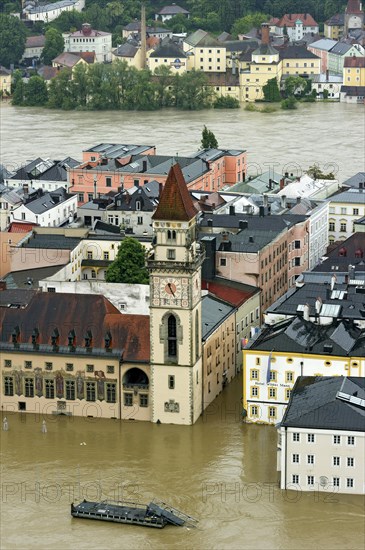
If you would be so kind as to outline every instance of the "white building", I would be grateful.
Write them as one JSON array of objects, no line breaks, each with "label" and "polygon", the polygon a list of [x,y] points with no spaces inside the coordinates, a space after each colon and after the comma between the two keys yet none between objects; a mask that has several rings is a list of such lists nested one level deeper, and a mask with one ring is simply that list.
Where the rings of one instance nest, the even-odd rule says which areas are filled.
[{"label": "white building", "polygon": [[329,242],[334,242],[347,239],[354,231],[354,222],[365,215],[365,189],[360,189],[352,188],[335,195],[329,199]]},{"label": "white building", "polygon": [[85,0],[62,0],[53,3],[38,5],[38,2],[25,2],[25,6],[23,10],[23,14],[25,18],[34,22],[39,21],[50,22],[60,16],[62,12],[75,10],[81,12],[85,6]]},{"label": "white building", "polygon": [[77,211],[77,196],[68,194],[63,188],[60,188],[54,192],[42,194],[39,198],[23,204],[10,212],[10,221],[24,221],[38,224],[43,227],[59,227],[68,222],[73,218]]},{"label": "white building", "polygon": [[365,381],[362,377],[302,377],[297,380],[291,399],[279,428],[278,455],[277,468],[280,473],[280,489],[291,489],[299,491],[320,491],[332,496],[336,493],[355,494],[365,494],[365,484],[364,452],[365,448]]},{"label": "white building", "polygon": [[111,62],[112,58],[112,34],[105,32],[92,29],[90,24],[84,23],[81,30],[71,33],[62,33],[65,42],[64,51],[73,53],[86,52],[95,52],[95,60],[99,63]]},{"label": "white building", "polygon": [[334,100],[340,100],[341,87],[343,84],[343,75],[331,75],[327,73],[323,73],[318,75],[313,75],[312,82],[312,89],[316,91],[317,95],[317,99],[323,99],[327,93],[324,92],[328,92],[328,98]]}]

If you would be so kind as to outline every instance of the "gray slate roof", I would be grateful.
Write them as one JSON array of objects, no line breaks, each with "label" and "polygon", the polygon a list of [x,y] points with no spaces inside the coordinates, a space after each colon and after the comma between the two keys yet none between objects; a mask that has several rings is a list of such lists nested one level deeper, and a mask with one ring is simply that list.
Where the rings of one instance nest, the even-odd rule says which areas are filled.
[{"label": "gray slate roof", "polygon": [[[247,346],[254,350],[277,351],[288,353],[299,353],[319,355],[325,354],[329,357],[333,356],[346,357],[350,355],[361,357],[365,357],[365,332],[353,326],[352,322],[343,321],[329,325],[319,325],[310,321],[306,321],[301,317],[295,317],[269,327],[262,332],[258,338]],[[332,346],[332,352],[325,351],[325,346]],[[341,338],[339,338],[337,330],[340,325]]]},{"label": "gray slate roof", "polygon": [[328,200],[332,203],[340,203],[344,202],[353,203],[364,205],[365,203],[365,189],[360,189],[352,188],[347,191],[331,196]]},{"label": "gray slate roof", "polygon": [[73,250],[80,242],[82,238],[70,237],[65,237],[64,235],[51,233],[47,234],[43,234],[33,233],[30,238],[21,244],[21,248],[54,249],[69,250]]},{"label": "gray slate roof", "polygon": [[299,377],[294,385],[290,401],[284,415],[281,426],[316,429],[335,430],[343,430],[364,432],[365,424],[365,409],[354,402],[346,402],[337,397],[339,392],[365,400],[365,379],[358,377],[340,377]]},{"label": "gray slate roof", "polygon": [[231,314],[235,309],[235,308],[225,302],[208,295],[203,297],[202,302],[202,339],[204,340],[215,330],[222,324],[223,320]]},{"label": "gray slate roof", "polygon": [[359,183],[363,183],[363,188],[365,188],[365,172],[358,172],[358,173],[353,176],[352,176],[343,182],[342,185],[354,188],[359,188]]}]

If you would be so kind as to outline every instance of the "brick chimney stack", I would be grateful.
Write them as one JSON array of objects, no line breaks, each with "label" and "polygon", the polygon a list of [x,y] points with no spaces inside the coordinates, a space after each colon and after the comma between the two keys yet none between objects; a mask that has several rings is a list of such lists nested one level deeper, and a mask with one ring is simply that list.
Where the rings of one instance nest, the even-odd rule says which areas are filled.
[{"label": "brick chimney stack", "polygon": [[263,23],[261,26],[261,40],[263,45],[268,45],[270,42],[269,26],[267,23]]}]

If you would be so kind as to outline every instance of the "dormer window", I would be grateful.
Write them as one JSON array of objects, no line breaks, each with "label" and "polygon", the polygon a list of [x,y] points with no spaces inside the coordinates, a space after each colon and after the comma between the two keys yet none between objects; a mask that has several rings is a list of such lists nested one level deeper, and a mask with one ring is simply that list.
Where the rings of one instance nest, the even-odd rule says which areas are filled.
[{"label": "dormer window", "polygon": [[135,204],[136,210],[139,211],[141,210],[141,201],[139,200],[137,200]]}]

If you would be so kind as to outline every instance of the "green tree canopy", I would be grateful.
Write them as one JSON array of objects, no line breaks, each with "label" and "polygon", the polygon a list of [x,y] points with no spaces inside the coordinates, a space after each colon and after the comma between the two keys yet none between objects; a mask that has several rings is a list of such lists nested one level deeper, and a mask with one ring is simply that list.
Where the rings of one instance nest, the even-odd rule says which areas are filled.
[{"label": "green tree canopy", "polygon": [[243,34],[247,32],[254,27],[260,27],[262,23],[268,21],[269,16],[265,14],[260,12],[251,13],[241,18],[236,20],[232,27],[231,32],[232,35],[236,36],[239,34]]},{"label": "green tree canopy", "polygon": [[218,142],[213,132],[211,131],[204,125],[203,131],[202,132],[202,136],[201,145],[203,149],[216,148],[218,148]]},{"label": "green tree canopy", "polygon": [[135,284],[148,284],[149,280],[148,272],[145,263],[145,249],[137,239],[130,237],[126,237],[122,242],[118,250],[117,256],[113,263],[109,267],[106,272],[106,282],[113,282]]},{"label": "green tree canopy", "polygon": [[18,64],[25,50],[26,36],[26,28],[22,22],[16,17],[0,13],[0,63],[5,67],[9,68],[11,64]]},{"label": "green tree canopy", "polygon": [[272,102],[276,102],[281,101],[281,96],[276,77],[271,79],[269,79],[267,83],[263,86],[263,92],[265,101]]},{"label": "green tree canopy", "polygon": [[307,85],[307,81],[303,78],[298,76],[289,76],[285,81],[285,92],[288,98],[289,97],[293,96],[296,94],[301,94],[301,92],[305,90]]},{"label": "green tree canopy", "polygon": [[45,65],[51,65],[54,58],[64,51],[64,40],[62,36],[61,32],[54,28],[49,28],[45,34],[45,45],[42,52],[41,59]]}]

